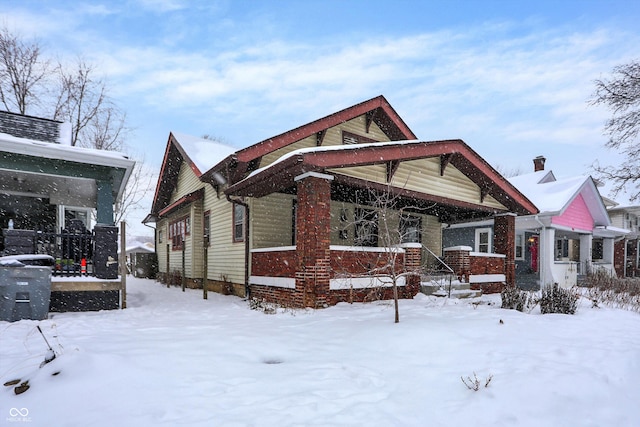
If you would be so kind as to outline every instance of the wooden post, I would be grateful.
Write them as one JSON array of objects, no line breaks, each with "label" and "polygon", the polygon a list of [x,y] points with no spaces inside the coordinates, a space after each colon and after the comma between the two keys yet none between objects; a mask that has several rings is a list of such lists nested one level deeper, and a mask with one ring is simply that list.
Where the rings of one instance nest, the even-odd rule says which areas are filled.
[{"label": "wooden post", "polygon": [[208,299],[207,288],[208,265],[208,236],[205,236],[204,240],[203,255],[204,260],[203,261],[203,299]]},{"label": "wooden post", "polygon": [[123,221],[120,223],[121,227],[120,233],[121,233],[120,247],[121,247],[120,253],[120,257],[119,264],[120,262],[121,285],[121,309],[126,309],[126,277],[127,273],[126,258],[126,223]]},{"label": "wooden post", "polygon": [[186,259],[185,240],[183,236],[182,239],[182,268],[181,281],[182,291],[185,292],[186,278]]},{"label": "wooden post", "polygon": [[171,245],[167,243],[166,248],[166,276],[167,288],[170,288],[172,280],[172,278],[170,272],[170,257]]}]

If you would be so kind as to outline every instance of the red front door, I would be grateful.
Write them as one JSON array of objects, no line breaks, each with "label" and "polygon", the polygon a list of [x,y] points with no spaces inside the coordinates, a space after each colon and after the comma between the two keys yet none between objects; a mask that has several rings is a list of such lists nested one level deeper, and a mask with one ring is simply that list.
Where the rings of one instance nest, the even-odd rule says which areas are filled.
[{"label": "red front door", "polygon": [[529,245],[531,257],[530,263],[530,267],[532,271],[537,272],[538,270],[538,256],[539,236],[531,236],[529,239]]}]

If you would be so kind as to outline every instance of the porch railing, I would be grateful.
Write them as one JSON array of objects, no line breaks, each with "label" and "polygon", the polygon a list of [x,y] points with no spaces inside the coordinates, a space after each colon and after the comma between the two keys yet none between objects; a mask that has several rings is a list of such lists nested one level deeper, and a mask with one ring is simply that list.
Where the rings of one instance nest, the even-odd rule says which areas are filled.
[{"label": "porch railing", "polygon": [[95,239],[93,233],[46,233],[36,232],[34,240],[34,249],[36,254],[44,254],[52,256],[54,259],[53,274],[63,276],[95,276],[94,259],[93,259]]},{"label": "porch railing", "polygon": [[[37,231],[33,230],[4,230],[4,255],[50,255],[53,259],[50,264],[54,276],[95,276],[108,279],[117,278],[118,257],[117,250],[117,228],[112,226],[97,227],[92,231],[71,231],[63,230],[59,233]],[[43,265],[42,257],[34,257],[33,263]],[[22,257],[25,263],[30,263],[28,257]]]}]

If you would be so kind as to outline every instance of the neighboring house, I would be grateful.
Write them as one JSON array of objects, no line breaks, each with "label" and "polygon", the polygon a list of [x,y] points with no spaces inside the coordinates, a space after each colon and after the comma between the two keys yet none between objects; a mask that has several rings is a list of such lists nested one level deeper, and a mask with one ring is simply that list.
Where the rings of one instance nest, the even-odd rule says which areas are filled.
[{"label": "neighboring house", "polygon": [[127,271],[135,277],[142,278],[155,278],[157,270],[157,258],[156,256],[153,242],[136,242],[126,247],[126,253]]},{"label": "neighboring house", "polygon": [[[321,307],[343,301],[363,301],[375,287],[383,297],[389,297],[389,268],[382,265],[385,252],[396,251],[402,270],[415,272],[399,281],[401,297],[412,297],[419,290],[420,278],[416,273],[426,256],[426,248],[440,256],[442,252],[442,223],[493,217],[504,225],[497,239],[505,252],[513,251],[514,228],[509,211],[524,216],[537,212],[534,205],[461,140],[425,142],[418,139],[383,96],[379,96],[242,149],[237,150],[216,142],[170,133],[152,208],[144,222],[156,222],[156,242],[160,275],[164,281],[179,280],[188,286],[201,287],[204,281],[207,289],[264,299],[292,306]],[[404,231],[402,245],[386,249],[379,228],[381,212],[374,209],[370,195],[386,193],[395,194],[395,213],[402,209],[394,228]]]},{"label": "neighboring house", "polygon": [[628,230],[629,233],[615,242],[614,249],[614,263],[616,272],[619,277],[636,277],[640,276],[640,206],[614,206],[608,209],[612,224],[617,227]]},{"label": "neighboring house", "polygon": [[[70,128],[61,122],[0,111],[0,238],[0,255],[41,254],[51,255],[55,261],[52,289],[52,309],[56,309],[58,296],[61,301],[60,309],[72,309],[76,301],[84,304],[88,300],[111,301],[97,308],[111,308],[118,305],[118,291],[122,289],[118,279],[117,246],[118,230],[114,223],[114,203],[121,197],[135,162],[119,153],[70,146]],[[103,290],[113,291],[106,299]],[[75,295],[75,291],[87,291],[80,295]],[[68,302],[71,306],[63,307]]]},{"label": "neighboring house", "polygon": [[[508,179],[511,183],[533,202],[539,210],[539,214],[519,216],[515,218],[515,250],[512,254],[516,264],[516,282],[518,286],[529,289],[556,282],[565,287],[576,285],[579,277],[595,270],[604,270],[613,274],[614,250],[614,241],[625,235],[627,231],[612,225],[603,200],[592,177],[586,176],[557,179],[552,171],[544,170],[545,157],[534,158],[534,172]],[[444,245],[464,244],[472,246],[476,252],[493,252],[493,219],[482,222],[451,224],[443,232]]]}]

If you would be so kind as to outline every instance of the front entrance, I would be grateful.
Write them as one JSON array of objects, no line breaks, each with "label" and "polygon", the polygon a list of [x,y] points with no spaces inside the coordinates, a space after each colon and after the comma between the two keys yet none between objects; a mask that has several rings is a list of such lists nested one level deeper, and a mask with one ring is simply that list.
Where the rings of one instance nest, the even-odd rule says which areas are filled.
[{"label": "front entrance", "polygon": [[539,236],[533,235],[528,239],[530,254],[530,268],[532,272],[538,272],[538,262],[539,256],[538,258],[539,246]]}]

